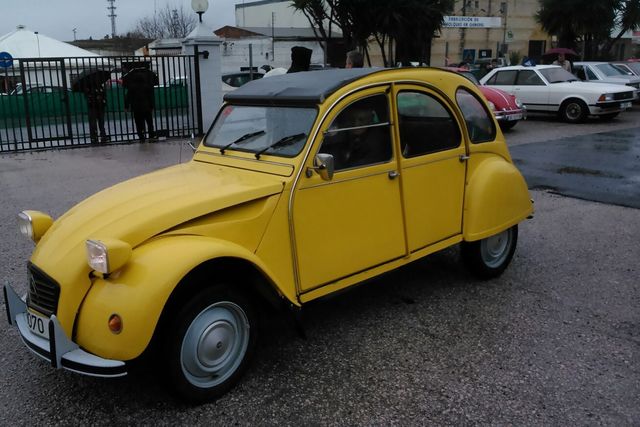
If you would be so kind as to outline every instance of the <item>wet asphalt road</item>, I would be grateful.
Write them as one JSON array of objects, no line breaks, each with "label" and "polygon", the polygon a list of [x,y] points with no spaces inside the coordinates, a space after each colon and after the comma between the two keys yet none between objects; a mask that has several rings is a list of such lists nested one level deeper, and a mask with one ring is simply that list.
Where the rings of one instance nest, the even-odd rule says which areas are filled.
[{"label": "wet asphalt road", "polygon": [[[459,266],[457,249],[449,249],[335,298],[311,304],[303,317],[309,338],[303,341],[280,319],[274,319],[246,376],[236,388],[215,403],[189,408],[172,399],[155,375],[103,380],[54,371],[26,351],[16,331],[8,327],[4,311],[0,311],[0,424],[131,425],[427,425],[431,424],[640,425],[640,271],[640,210],[565,197],[545,191],[532,190],[536,205],[536,218],[522,224],[515,259],[502,277],[484,283],[473,279]],[[0,278],[25,291],[25,263],[33,247],[17,234],[16,212],[28,208],[46,211],[57,216],[87,195],[123,179],[179,161],[180,144],[168,143],[106,147],[0,156]],[[530,142],[511,149],[515,157],[537,158],[549,150],[544,144]],[[533,121],[515,127],[513,139],[545,127],[545,123]]]},{"label": "wet asphalt road", "polygon": [[563,195],[629,207],[640,208],[640,127],[584,136],[575,136],[533,144],[519,145],[510,149],[514,161],[525,177],[530,188],[548,189]]}]

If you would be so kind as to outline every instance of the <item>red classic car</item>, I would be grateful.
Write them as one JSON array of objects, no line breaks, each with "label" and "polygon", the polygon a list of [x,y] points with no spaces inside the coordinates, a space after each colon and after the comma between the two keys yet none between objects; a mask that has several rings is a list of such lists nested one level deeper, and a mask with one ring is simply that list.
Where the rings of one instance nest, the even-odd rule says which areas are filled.
[{"label": "red classic car", "polygon": [[457,72],[470,80],[477,85],[486,99],[502,129],[505,130],[513,128],[521,119],[526,119],[527,109],[515,96],[496,88],[481,85],[476,77],[467,68],[446,67],[446,69]]}]

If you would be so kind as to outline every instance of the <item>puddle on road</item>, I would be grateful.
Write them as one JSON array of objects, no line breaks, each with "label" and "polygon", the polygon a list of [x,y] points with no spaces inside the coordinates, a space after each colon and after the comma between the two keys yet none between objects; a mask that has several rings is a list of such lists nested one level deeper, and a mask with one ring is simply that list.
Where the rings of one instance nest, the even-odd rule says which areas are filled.
[{"label": "puddle on road", "polygon": [[564,168],[557,169],[557,173],[562,174],[567,174],[586,175],[599,177],[619,179],[625,178],[623,176],[614,174],[606,173],[602,171],[577,167],[562,167]]}]

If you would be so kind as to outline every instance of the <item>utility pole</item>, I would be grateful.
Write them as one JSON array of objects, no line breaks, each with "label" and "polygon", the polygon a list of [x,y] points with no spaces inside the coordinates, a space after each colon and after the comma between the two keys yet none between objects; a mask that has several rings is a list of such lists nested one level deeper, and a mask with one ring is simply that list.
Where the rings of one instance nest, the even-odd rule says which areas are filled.
[{"label": "utility pole", "polygon": [[76,41],[77,39],[76,35],[77,29],[78,28],[73,28],[73,40]]},{"label": "utility pole", "polygon": [[111,36],[113,39],[116,35],[116,23],[115,19],[117,15],[115,13],[116,8],[115,4],[115,0],[108,0],[106,1],[110,4],[109,5],[106,9],[110,12],[107,16],[111,19]]}]

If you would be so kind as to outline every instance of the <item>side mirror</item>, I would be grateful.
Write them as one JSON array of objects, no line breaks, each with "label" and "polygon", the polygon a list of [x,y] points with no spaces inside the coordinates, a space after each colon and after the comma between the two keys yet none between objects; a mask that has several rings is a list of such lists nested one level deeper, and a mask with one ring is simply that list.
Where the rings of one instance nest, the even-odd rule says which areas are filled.
[{"label": "side mirror", "polygon": [[[333,155],[325,153],[317,153],[314,159],[314,165],[311,169],[316,171],[320,176],[324,180],[329,181],[333,178],[334,172],[334,159]],[[309,172],[307,176],[310,176],[310,170]]]}]

